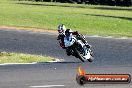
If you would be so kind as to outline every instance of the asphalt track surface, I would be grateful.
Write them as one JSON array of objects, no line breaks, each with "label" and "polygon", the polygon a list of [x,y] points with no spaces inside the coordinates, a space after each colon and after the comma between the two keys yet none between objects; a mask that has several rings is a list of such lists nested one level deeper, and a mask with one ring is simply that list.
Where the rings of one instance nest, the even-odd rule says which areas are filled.
[{"label": "asphalt track surface", "polygon": [[83,63],[78,59],[71,56],[66,55],[64,50],[60,48],[56,39],[57,35],[53,33],[40,33],[28,31],[20,31],[5,29],[0,29],[0,51],[17,52],[44,55],[55,57],[60,59],[63,62],[53,63],[41,63],[29,65],[1,65],[0,68],[0,88],[46,88],[50,87],[55,88],[132,88],[132,83],[126,84],[87,84],[83,86],[81,86],[77,84],[75,78],[76,80],[77,69],[80,64],[84,69],[85,69],[87,73],[92,74],[92,73],[97,74],[111,74],[109,73],[118,74],[124,74],[126,73],[132,75],[132,39],[124,39],[104,38],[90,37],[86,37],[86,40],[92,45],[92,49],[94,53],[95,57],[95,61],[91,63],[87,62]]}]

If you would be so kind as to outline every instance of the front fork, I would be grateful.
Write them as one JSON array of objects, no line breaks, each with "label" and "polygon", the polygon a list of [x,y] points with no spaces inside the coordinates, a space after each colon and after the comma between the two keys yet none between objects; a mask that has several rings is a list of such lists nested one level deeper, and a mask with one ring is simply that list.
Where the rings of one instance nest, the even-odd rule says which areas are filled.
[{"label": "front fork", "polygon": [[90,54],[93,58],[94,57],[93,53],[91,49],[89,49]]}]

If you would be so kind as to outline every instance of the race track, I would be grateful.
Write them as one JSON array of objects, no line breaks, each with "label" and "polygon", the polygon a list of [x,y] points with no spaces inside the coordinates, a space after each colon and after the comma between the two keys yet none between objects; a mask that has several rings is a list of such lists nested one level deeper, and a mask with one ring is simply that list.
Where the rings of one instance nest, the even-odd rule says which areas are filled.
[{"label": "race track", "polygon": [[123,74],[127,73],[132,75],[132,39],[122,39],[106,38],[90,37],[86,37],[86,40],[92,45],[92,49],[95,55],[95,61],[91,63],[87,62],[83,63],[78,59],[71,56],[70,57],[65,54],[65,50],[61,49],[58,44],[57,39],[56,41],[57,35],[54,33],[50,33],[46,32],[44,33],[40,33],[28,31],[23,31],[4,29],[0,29],[0,51],[17,52],[35,54],[40,54],[54,57],[58,58],[63,62],[53,63],[41,63],[30,65],[7,65],[5,66],[1,65],[0,68],[0,88],[43,88],[47,87],[47,88],[52,86],[54,88],[81,88],[79,87],[88,88],[130,88],[132,87],[132,83],[128,84],[87,84],[83,86],[78,85],[76,82],[76,75],[78,66],[81,65],[86,69],[86,72],[91,74],[92,73],[98,74],[99,73],[103,74],[106,73]]}]

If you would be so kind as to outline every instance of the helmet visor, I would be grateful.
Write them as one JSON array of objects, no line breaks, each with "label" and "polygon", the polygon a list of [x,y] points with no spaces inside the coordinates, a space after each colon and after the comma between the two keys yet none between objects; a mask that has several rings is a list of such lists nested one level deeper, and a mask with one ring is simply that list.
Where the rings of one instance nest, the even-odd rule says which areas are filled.
[{"label": "helmet visor", "polygon": [[64,31],[62,30],[58,30],[59,33],[62,33]]}]

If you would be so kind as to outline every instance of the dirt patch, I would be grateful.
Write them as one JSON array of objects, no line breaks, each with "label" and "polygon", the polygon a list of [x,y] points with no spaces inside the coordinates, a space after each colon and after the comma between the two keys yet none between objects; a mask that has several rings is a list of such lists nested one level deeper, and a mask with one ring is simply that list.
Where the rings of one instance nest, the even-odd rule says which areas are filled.
[{"label": "dirt patch", "polygon": [[45,29],[33,28],[20,27],[16,27],[8,26],[0,26],[0,28],[14,30],[12,29],[19,30],[27,30],[35,32],[44,32],[57,33],[57,31],[49,29]]}]

